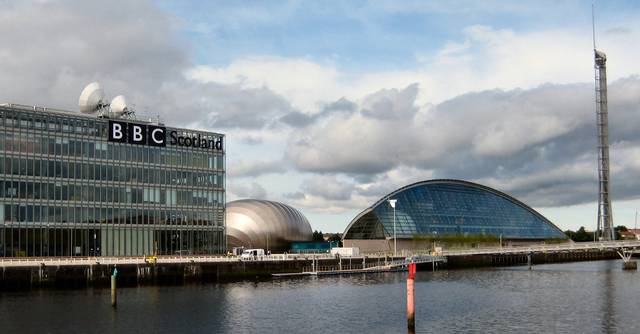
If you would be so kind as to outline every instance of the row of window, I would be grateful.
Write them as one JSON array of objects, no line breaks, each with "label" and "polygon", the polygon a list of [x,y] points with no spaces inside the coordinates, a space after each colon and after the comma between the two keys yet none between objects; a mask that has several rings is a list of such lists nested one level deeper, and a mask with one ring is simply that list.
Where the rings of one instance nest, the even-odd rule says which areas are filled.
[{"label": "row of window", "polygon": [[[15,109],[11,107],[0,106],[0,127],[5,126],[12,129],[17,128],[31,130],[35,130],[48,131],[58,133],[71,133],[81,135],[96,136],[106,138],[107,132],[107,119],[102,119],[71,114],[53,113],[46,113],[46,109],[42,108],[35,108],[41,110],[26,110],[23,108]],[[213,139],[220,135],[206,132],[181,129],[176,129],[181,135],[190,137],[199,134],[207,139]]]},{"label": "row of window", "polygon": [[0,181],[0,198],[9,198],[44,200],[52,200],[115,203],[130,203],[137,204],[141,203],[162,204],[172,206],[210,206],[224,203],[224,191],[187,190],[165,189],[150,187],[121,187],[52,183],[27,182],[19,181]]},{"label": "row of window", "polygon": [[43,136],[24,133],[20,134],[2,133],[0,137],[0,151],[48,155],[58,157],[81,157],[95,159],[116,160],[126,162],[153,163],[174,166],[187,166],[192,168],[219,169],[224,169],[224,160],[222,156],[211,152],[202,152],[172,149],[165,147],[155,147],[104,142],[100,141],[63,138],[54,138],[56,134],[49,136]]},{"label": "row of window", "polygon": [[220,172],[207,172],[183,171],[172,169],[155,169],[117,165],[106,165],[97,163],[81,162],[55,161],[20,158],[6,156],[0,158],[0,174],[27,176],[34,176],[51,177],[67,179],[108,181],[166,185],[177,185],[201,187],[211,187],[216,186],[223,187],[224,174]]},{"label": "row of window", "polygon": [[176,225],[209,226],[223,226],[223,220],[221,216],[222,210],[167,210],[131,209],[82,207],[50,206],[5,204],[0,209],[0,222],[11,222],[44,223],[69,223],[109,224]]},{"label": "row of window", "polygon": [[0,228],[0,257],[64,256],[139,256],[151,254],[167,255],[204,254],[222,253],[224,249],[224,235],[222,231],[202,230],[195,231],[179,230],[152,230],[138,227],[81,229],[65,228]]}]

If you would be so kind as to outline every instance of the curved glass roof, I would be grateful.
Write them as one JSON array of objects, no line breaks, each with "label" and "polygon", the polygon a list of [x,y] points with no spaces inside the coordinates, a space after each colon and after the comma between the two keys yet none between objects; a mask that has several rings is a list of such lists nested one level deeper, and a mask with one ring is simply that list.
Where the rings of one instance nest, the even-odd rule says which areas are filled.
[{"label": "curved glass roof", "polygon": [[488,187],[461,180],[430,180],[420,182],[401,188],[382,198],[353,219],[344,232],[344,239],[381,239],[393,236],[394,211],[387,201],[391,198],[397,200],[395,213],[396,217],[396,237],[401,238],[411,238],[415,236],[458,235],[492,235],[512,239],[532,239],[565,238],[565,234],[551,222],[533,209],[513,197]]}]

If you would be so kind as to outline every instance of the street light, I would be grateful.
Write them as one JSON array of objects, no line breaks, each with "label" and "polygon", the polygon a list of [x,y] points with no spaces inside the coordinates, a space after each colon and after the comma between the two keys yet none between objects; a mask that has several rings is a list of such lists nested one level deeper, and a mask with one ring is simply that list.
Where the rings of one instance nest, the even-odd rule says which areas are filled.
[{"label": "street light", "polygon": [[394,259],[396,256],[397,249],[396,232],[396,215],[395,211],[397,199],[389,199],[388,201],[390,205],[393,209],[393,228],[394,248]]}]

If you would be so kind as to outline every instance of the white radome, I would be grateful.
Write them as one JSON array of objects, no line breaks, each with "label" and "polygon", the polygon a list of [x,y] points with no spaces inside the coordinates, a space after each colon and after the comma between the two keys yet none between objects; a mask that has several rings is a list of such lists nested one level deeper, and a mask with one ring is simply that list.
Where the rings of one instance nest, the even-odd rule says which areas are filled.
[{"label": "white radome", "polygon": [[125,112],[129,111],[129,108],[125,98],[123,95],[119,95],[115,97],[111,101],[110,105],[111,111],[116,117],[118,117],[122,116]]},{"label": "white radome", "polygon": [[78,104],[82,113],[86,113],[88,114],[93,113],[103,106],[104,102],[104,93],[99,83],[97,82],[92,82],[85,87],[80,95]]}]

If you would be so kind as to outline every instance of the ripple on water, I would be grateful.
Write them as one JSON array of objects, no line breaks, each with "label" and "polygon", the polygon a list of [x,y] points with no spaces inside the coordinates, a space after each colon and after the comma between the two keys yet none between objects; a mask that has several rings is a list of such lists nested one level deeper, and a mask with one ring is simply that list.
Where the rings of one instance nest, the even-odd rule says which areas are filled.
[{"label": "ripple on water", "polygon": [[[406,329],[405,275],[400,272],[383,274],[281,279],[263,282],[244,282],[176,287],[156,287],[124,288],[119,291],[119,306],[115,312],[109,306],[109,290],[95,289],[68,291],[40,291],[25,293],[7,293],[0,295],[0,321],[3,333],[32,332],[44,333],[57,332],[121,333],[126,332],[181,333],[398,333]],[[418,333],[640,333],[640,327],[635,320],[640,292],[640,272],[622,272],[620,261],[601,261],[537,265],[530,272],[526,266],[458,270],[418,273],[416,281],[416,320]]]}]

